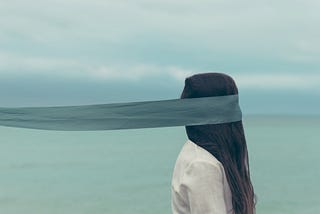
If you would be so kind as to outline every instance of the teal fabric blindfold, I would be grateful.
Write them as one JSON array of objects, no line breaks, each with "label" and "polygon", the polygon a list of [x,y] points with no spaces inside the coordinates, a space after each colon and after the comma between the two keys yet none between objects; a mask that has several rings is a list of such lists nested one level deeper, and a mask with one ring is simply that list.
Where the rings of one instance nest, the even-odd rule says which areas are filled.
[{"label": "teal fabric blindfold", "polygon": [[25,128],[49,130],[78,131],[130,129],[164,127],[212,124],[216,124],[234,122],[242,120],[242,115],[239,103],[238,95],[229,95],[227,96],[205,97],[196,98],[176,99],[152,101],[135,102],[102,104],[91,105],[69,106],[41,107],[34,107],[0,108],[0,125],[4,126]]}]

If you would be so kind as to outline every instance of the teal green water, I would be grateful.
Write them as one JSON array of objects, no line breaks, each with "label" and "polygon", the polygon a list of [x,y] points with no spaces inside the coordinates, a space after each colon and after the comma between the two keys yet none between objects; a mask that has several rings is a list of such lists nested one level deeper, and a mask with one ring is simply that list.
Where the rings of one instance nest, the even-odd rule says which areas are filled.
[{"label": "teal green water", "polygon": [[[184,127],[156,128],[128,130],[71,132],[50,131],[0,127],[0,213],[12,214],[31,213],[54,214],[76,214],[127,213],[136,214],[147,213],[158,214],[171,213],[170,200],[170,186],[173,167],[178,154],[186,139]],[[292,117],[246,117],[244,122],[250,158],[251,175],[258,199],[257,213],[262,214],[279,213],[301,214],[318,213],[320,209],[320,186],[318,182],[320,175],[320,158],[319,154],[320,144],[320,118]]]}]

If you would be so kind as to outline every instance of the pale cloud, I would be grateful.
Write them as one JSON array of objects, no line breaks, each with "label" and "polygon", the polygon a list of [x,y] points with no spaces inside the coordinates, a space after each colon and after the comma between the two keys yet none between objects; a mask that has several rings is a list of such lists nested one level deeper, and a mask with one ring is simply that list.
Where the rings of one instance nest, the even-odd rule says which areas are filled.
[{"label": "pale cloud", "polygon": [[11,53],[0,52],[0,75],[10,75],[14,73],[17,77],[21,76],[42,74],[42,75],[66,77],[77,78],[89,78],[103,80],[120,80],[139,81],[154,76],[159,76],[163,75],[177,80],[181,80],[197,71],[195,71],[184,69],[174,66],[160,66],[149,64],[114,65],[92,64],[74,60],[59,58],[37,57],[33,57],[20,55],[16,55]]},{"label": "pale cloud", "polygon": [[190,76],[197,73],[196,71],[184,69],[177,67],[169,67],[168,72],[169,70],[170,75],[175,78],[175,79],[180,81],[184,81],[186,77]]},{"label": "pale cloud", "polygon": [[197,71],[185,69],[179,67],[173,66],[160,66],[148,64],[136,64],[138,65],[124,66],[107,66],[93,67],[89,70],[87,70],[88,74],[92,77],[102,80],[113,80],[122,81],[120,80],[128,81],[126,80],[138,82],[139,81],[143,82],[143,80],[154,77],[159,77],[161,76],[166,77],[170,80],[180,81],[184,81],[185,78],[193,74],[197,73]]},{"label": "pale cloud", "polygon": [[32,75],[41,73],[49,75],[56,74],[61,74],[66,76],[75,75],[79,75],[84,70],[85,66],[83,63],[70,59],[53,58],[19,55],[11,53],[0,52],[0,75],[6,75],[17,74],[22,76],[27,75]]},{"label": "pale cloud", "polygon": [[320,78],[320,72],[309,72],[291,73],[287,72],[267,73],[261,73],[225,71],[199,70],[194,70],[172,65],[170,66],[165,66],[149,64],[141,64],[119,65],[90,64],[79,61],[56,58],[34,57],[28,57],[0,52],[0,75],[8,75],[15,73],[17,77],[27,75],[31,75],[44,74],[50,76],[55,76],[77,78],[88,78],[105,81],[131,81],[138,82],[152,77],[165,76],[169,78],[180,82],[185,80],[189,76],[199,73],[214,72],[224,73],[228,74],[234,78],[240,89],[255,89],[272,90],[277,89],[288,90],[319,90]]},{"label": "pale cloud", "polygon": [[242,74],[238,74],[232,75],[240,88],[245,89],[254,89],[275,90],[298,90],[296,91],[305,90],[312,90],[319,91],[320,77],[320,73],[316,73],[312,72],[310,73],[306,72],[307,73],[288,73],[266,74],[256,74],[252,73]]},{"label": "pale cloud", "polygon": [[[154,38],[168,41],[177,48],[183,46],[192,48],[196,46],[203,49],[231,51],[238,53],[272,53],[285,58],[289,50],[302,39],[315,45],[320,45],[319,37],[308,38],[312,35],[319,35],[320,31],[317,27],[320,16],[318,12],[320,8],[318,1],[256,1],[248,0],[236,1],[207,0],[199,2],[195,0],[181,1],[164,1],[156,0],[148,1],[144,0],[130,1],[121,0],[117,1],[103,1],[99,0],[87,1],[82,0],[54,1],[11,1],[1,1],[0,8],[1,17],[0,22],[0,37],[3,42],[12,39],[12,35],[42,44],[67,45],[71,43],[78,46],[85,43],[120,44],[134,42],[141,42],[139,38]],[[309,55],[308,50],[302,54]]]},{"label": "pale cloud", "polygon": [[[73,78],[90,78],[108,81],[116,80],[139,81],[156,76],[164,76],[182,82],[186,77],[196,73],[209,72],[210,69],[202,69],[190,64],[210,64],[212,59],[218,59],[215,64],[222,61],[217,67],[222,68],[238,60],[241,67],[243,57],[259,65],[251,70],[261,69],[260,64],[267,58],[269,64],[275,64],[271,72],[262,70],[259,74],[251,71],[239,72],[227,69],[220,71],[232,74],[241,88],[256,89],[317,89],[320,82],[317,72],[320,68],[320,31],[317,27],[320,19],[320,2],[315,0],[297,1],[261,1],[245,0],[239,1],[205,0],[200,2],[195,0],[139,0],[135,1],[121,0],[116,1],[106,0],[70,0],[42,1],[38,0],[26,1],[10,0],[12,1],[0,1],[0,44],[3,50],[0,54],[0,73],[8,75],[13,72],[23,75],[41,74],[67,76]],[[298,72],[295,63],[306,63],[315,69],[306,71],[303,64]],[[283,65],[288,61],[288,70],[278,69],[276,63],[282,60]],[[176,63],[180,56],[187,56],[191,53],[201,56],[193,61],[193,57],[186,57]],[[231,54],[240,58],[233,61],[228,58]],[[150,53],[156,55],[151,61],[148,57]],[[290,62],[296,72],[290,72]],[[208,66],[211,70],[215,70],[215,66]],[[166,55],[178,52],[169,56],[169,61]],[[197,62],[199,58],[205,60]]]},{"label": "pale cloud", "polygon": [[139,81],[142,79],[147,78],[151,76],[158,75],[166,75],[166,69],[162,70],[158,67],[150,65],[133,65],[129,67],[125,66],[104,66],[92,67],[89,71],[88,69],[88,74],[94,76],[92,77],[97,78],[105,80],[122,80]]}]

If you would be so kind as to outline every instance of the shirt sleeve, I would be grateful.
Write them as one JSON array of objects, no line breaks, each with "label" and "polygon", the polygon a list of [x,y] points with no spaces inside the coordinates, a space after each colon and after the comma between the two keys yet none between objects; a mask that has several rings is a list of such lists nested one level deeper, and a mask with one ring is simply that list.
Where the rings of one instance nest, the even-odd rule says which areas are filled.
[{"label": "shirt sleeve", "polygon": [[219,166],[209,162],[203,161],[193,161],[187,168],[183,176],[181,184],[181,190],[186,199],[186,200],[189,205],[191,214],[227,214],[225,200],[224,200],[223,177],[222,170]]}]

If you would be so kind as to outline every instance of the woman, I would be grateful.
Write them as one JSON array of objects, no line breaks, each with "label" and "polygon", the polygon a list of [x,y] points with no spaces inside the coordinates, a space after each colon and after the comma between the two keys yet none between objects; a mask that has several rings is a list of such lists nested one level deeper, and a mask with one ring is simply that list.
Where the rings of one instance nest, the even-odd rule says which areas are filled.
[{"label": "woman", "polygon": [[[173,173],[172,182],[172,212],[175,214],[255,214],[255,196],[253,187],[250,178],[248,155],[242,121],[220,124],[211,124],[191,126],[185,126],[188,139],[181,150],[176,162]],[[185,85],[180,99],[214,96],[221,96],[238,94],[238,90],[234,81],[230,76],[220,73],[202,73],[185,78]]]}]

